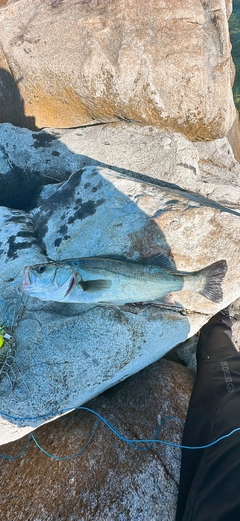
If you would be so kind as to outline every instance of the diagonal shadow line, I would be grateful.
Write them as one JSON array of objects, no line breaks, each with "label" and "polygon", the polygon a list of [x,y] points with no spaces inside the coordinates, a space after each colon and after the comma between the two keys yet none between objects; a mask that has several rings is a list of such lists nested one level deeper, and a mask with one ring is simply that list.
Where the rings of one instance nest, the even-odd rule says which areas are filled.
[{"label": "diagonal shadow line", "polygon": [[120,174],[137,180],[153,186],[158,186],[169,192],[173,191],[178,193],[186,199],[196,202],[202,206],[206,206],[217,209],[223,212],[229,213],[240,217],[240,212],[227,207],[216,201],[205,196],[199,194],[195,192],[184,189],[180,186],[176,184],[142,174],[138,172],[126,169],[112,165],[96,160],[92,160],[86,156],[80,156],[86,158],[90,163],[86,162],[85,166],[97,166],[110,169]]}]

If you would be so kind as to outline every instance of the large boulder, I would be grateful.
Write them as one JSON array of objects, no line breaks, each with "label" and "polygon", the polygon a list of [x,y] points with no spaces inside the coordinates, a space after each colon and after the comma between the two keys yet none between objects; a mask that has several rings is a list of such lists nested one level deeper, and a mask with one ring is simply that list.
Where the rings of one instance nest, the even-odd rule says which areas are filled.
[{"label": "large boulder", "polygon": [[147,10],[145,0],[130,3],[126,0],[100,1],[65,0],[50,1],[12,0],[0,13],[1,54],[0,59],[0,122],[9,122],[30,128],[57,127],[74,127],[98,121],[116,121],[123,119],[150,124],[182,132],[191,139],[208,140],[225,136],[232,126],[236,116],[231,87],[234,76],[227,20],[231,10],[231,2],[222,0],[192,0],[187,3],[181,0],[153,1]]},{"label": "large boulder", "polygon": [[[211,142],[194,144],[178,134],[132,124],[121,123],[71,130],[34,133],[17,129],[9,125],[2,125],[0,162],[2,205],[4,199],[16,209],[1,207],[0,248],[0,325],[5,321],[9,334],[16,338],[14,347],[9,339],[1,353],[2,370],[1,375],[0,410],[4,419],[1,425],[1,443],[15,439],[32,430],[51,417],[85,402],[115,384],[155,361],[172,348],[197,332],[210,315],[239,297],[240,278],[239,265],[239,167],[226,138]],[[223,258],[228,262],[228,272],[223,282],[223,301],[217,304],[197,294],[186,292],[176,295],[178,306],[160,307],[153,305],[133,307],[111,307],[43,302],[30,297],[26,301],[20,290],[23,267],[27,265],[65,258],[104,254],[123,254],[130,259],[142,259],[163,252],[172,258],[177,270],[194,271]],[[36,189],[47,180],[54,185],[45,185],[38,195],[33,189],[37,171],[40,177]],[[14,183],[18,182],[19,170],[23,181],[14,192]],[[31,193],[25,201],[29,180]],[[58,177],[58,166],[60,183],[55,182]]]},{"label": "large boulder", "polygon": [[[2,518],[7,521],[28,519],[46,521],[54,520],[91,521],[158,521],[174,521],[180,469],[181,449],[159,444],[140,444],[135,448],[122,441],[102,422],[97,426],[97,417],[87,411],[77,411],[40,427],[34,434],[37,442],[51,455],[62,458],[70,456],[82,450],[78,457],[60,462],[49,458],[38,449],[32,441],[24,455],[14,461],[4,461],[0,469],[1,485],[1,510]],[[181,365],[162,359],[121,384],[108,391],[86,405],[103,416],[127,439],[155,439],[158,425],[168,416],[175,416],[184,423],[189,399],[194,379],[192,372]],[[172,418],[163,423],[158,438],[181,445],[182,429],[176,420]],[[1,448],[1,453],[10,456],[18,455],[27,442],[27,437]],[[24,492],[19,492],[24,482]]]}]

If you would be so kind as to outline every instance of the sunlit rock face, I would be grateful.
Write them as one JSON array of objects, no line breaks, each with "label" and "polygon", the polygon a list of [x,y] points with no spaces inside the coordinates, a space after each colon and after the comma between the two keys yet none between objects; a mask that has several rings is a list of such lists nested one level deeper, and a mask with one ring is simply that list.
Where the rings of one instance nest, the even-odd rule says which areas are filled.
[{"label": "sunlit rock face", "polygon": [[231,3],[220,0],[202,2],[198,0],[192,0],[186,3],[181,0],[153,0],[147,10],[145,0],[130,3],[125,0],[99,1],[64,0],[60,2],[20,0],[8,4],[0,13],[1,54],[0,59],[1,106],[0,121],[7,121],[30,128],[57,127],[74,127],[98,121],[117,121],[121,119],[155,125],[162,128],[180,131],[193,140],[208,140],[223,137],[231,128],[236,116],[232,93],[233,71],[227,19],[231,10]]}]

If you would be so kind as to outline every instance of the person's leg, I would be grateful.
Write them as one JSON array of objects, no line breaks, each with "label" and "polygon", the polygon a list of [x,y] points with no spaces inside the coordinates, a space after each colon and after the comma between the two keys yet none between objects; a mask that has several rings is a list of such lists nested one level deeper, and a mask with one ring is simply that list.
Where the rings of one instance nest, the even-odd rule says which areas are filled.
[{"label": "person's leg", "polygon": [[[234,414],[226,413],[227,409],[232,410],[236,401],[233,397],[238,389],[240,394],[240,357],[231,340],[231,319],[220,312],[215,316],[202,328],[197,349],[197,360],[198,366],[196,379],[190,402],[183,435],[183,445],[192,446],[200,446],[205,445],[222,435],[230,431],[237,424],[233,420]],[[191,519],[186,512],[192,508],[199,484],[199,477],[202,473],[206,454],[212,448],[206,450],[193,450],[183,449],[182,454],[182,459],[176,521]],[[236,419],[240,428],[240,413]],[[218,411],[218,423],[216,426],[216,411]],[[219,410],[220,412],[220,423],[219,420]],[[188,500],[191,494],[191,501]]]}]

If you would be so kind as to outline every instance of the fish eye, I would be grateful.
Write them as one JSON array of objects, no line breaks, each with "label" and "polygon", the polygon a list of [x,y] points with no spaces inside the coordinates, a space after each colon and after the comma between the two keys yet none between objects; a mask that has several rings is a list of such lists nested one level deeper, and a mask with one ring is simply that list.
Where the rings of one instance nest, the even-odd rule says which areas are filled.
[{"label": "fish eye", "polygon": [[38,267],[37,266],[36,271],[40,274],[41,274],[45,272],[46,268],[46,266],[42,265]]}]

